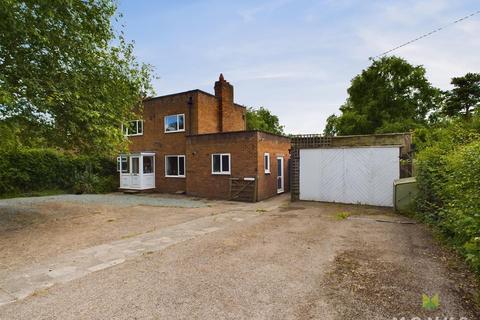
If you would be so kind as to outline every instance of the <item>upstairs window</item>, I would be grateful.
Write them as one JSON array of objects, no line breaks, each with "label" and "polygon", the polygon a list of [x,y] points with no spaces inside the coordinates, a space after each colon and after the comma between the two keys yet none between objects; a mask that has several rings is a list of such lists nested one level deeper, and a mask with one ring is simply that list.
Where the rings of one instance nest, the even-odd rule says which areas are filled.
[{"label": "upstairs window", "polygon": [[270,157],[269,153],[264,153],[264,170],[265,174],[270,174]]},{"label": "upstairs window", "polygon": [[168,177],[185,177],[185,156],[183,155],[173,155],[171,156],[165,156],[165,176]]},{"label": "upstairs window", "polygon": [[125,125],[122,125],[122,129],[125,136],[134,136],[143,135],[143,120],[134,120],[129,122]]},{"label": "upstairs window", "polygon": [[231,170],[231,155],[229,154],[212,154],[212,174],[217,174],[219,175],[223,174],[227,175],[230,174]]},{"label": "upstairs window", "polygon": [[165,132],[167,133],[174,132],[178,132],[185,131],[184,122],[184,114],[175,114],[177,115],[173,115],[165,116],[164,120],[164,124]]}]

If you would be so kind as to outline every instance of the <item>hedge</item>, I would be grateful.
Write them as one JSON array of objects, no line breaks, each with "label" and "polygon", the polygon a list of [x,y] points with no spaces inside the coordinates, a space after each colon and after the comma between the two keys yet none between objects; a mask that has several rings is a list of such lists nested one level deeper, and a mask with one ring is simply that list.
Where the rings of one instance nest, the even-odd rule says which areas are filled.
[{"label": "hedge", "polygon": [[445,150],[445,146],[431,146],[418,154],[417,178],[420,194],[417,200],[417,209],[426,221],[436,226],[442,233],[468,260],[478,273],[480,273],[480,140],[476,139],[472,142]]},{"label": "hedge", "polygon": [[4,151],[0,152],[0,195],[17,194],[46,190],[58,189],[70,192],[81,193],[85,192],[94,193],[113,191],[117,186],[118,180],[116,177],[116,163],[111,159],[92,156],[81,156],[65,153],[50,149],[18,149],[13,151]]}]

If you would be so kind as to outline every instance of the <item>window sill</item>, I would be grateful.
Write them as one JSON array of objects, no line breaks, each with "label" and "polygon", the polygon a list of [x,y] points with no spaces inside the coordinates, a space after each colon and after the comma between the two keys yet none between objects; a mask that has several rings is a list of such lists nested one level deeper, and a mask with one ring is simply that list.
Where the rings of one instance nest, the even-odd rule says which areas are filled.
[{"label": "window sill", "polygon": [[124,135],[127,137],[137,136],[141,136],[144,134],[142,133],[140,134],[130,134]]},{"label": "window sill", "polygon": [[171,131],[164,131],[164,133],[176,133],[185,132],[185,129],[181,130]]},{"label": "window sill", "polygon": [[179,176],[171,175],[165,175],[166,178],[183,178],[187,177],[184,175],[180,176],[179,174]]},{"label": "window sill", "polygon": [[231,173],[229,172],[212,172],[212,175],[231,175]]},{"label": "window sill", "polygon": [[270,175],[272,173],[269,171],[265,171],[265,175]]}]

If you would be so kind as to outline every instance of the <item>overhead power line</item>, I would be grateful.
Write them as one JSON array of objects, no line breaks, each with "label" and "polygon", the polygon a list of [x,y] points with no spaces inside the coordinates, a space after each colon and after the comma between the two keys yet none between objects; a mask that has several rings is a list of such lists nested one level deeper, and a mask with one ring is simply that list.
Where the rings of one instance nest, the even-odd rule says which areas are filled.
[{"label": "overhead power line", "polygon": [[472,13],[454,21],[450,23],[433,30],[418,37],[400,45],[373,57],[369,57],[369,60],[374,60],[387,54],[394,51],[420,40],[440,31],[450,26],[470,18],[480,13],[480,10],[477,11]]}]

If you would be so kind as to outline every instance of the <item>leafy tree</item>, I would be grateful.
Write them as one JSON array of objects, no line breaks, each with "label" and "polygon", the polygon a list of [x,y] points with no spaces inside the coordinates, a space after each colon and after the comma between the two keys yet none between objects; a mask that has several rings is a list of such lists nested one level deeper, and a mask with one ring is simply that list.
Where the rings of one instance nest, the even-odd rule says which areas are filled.
[{"label": "leafy tree", "polygon": [[448,116],[454,116],[461,115],[466,118],[470,117],[472,113],[477,111],[480,105],[480,73],[467,73],[464,77],[453,77],[451,83],[454,87],[451,91],[446,93],[447,97],[442,112]]},{"label": "leafy tree", "polygon": [[424,125],[427,121],[427,116],[436,106],[440,98],[440,91],[432,87],[425,76],[426,70],[421,66],[414,66],[401,58],[393,56],[382,58],[373,62],[367,69],[353,79],[348,90],[349,96],[345,104],[340,107],[341,116],[332,115],[328,119],[324,133],[328,135],[337,134],[341,135],[354,134],[366,134],[405,131]]},{"label": "leafy tree", "polygon": [[0,75],[0,122],[25,126],[20,130],[13,130],[32,136],[43,134],[47,145],[86,153],[112,153],[123,144],[124,140],[119,125],[132,117],[133,108],[140,105],[143,96],[151,92],[150,80],[151,67],[137,62],[133,54],[133,45],[124,41],[123,32],[113,30],[112,19],[117,18],[115,2],[108,0],[70,1],[64,0],[2,0],[0,4]]},{"label": "leafy tree", "polygon": [[276,134],[284,134],[284,126],[280,125],[278,116],[272,114],[269,110],[263,107],[258,108],[260,109],[247,108],[246,120],[247,124],[247,130],[259,130],[268,132]]},{"label": "leafy tree", "polygon": [[324,134],[328,135],[332,135],[332,136],[337,134],[337,128],[339,127],[338,122],[339,117],[334,114],[332,114],[327,118],[326,125],[324,130]]}]

